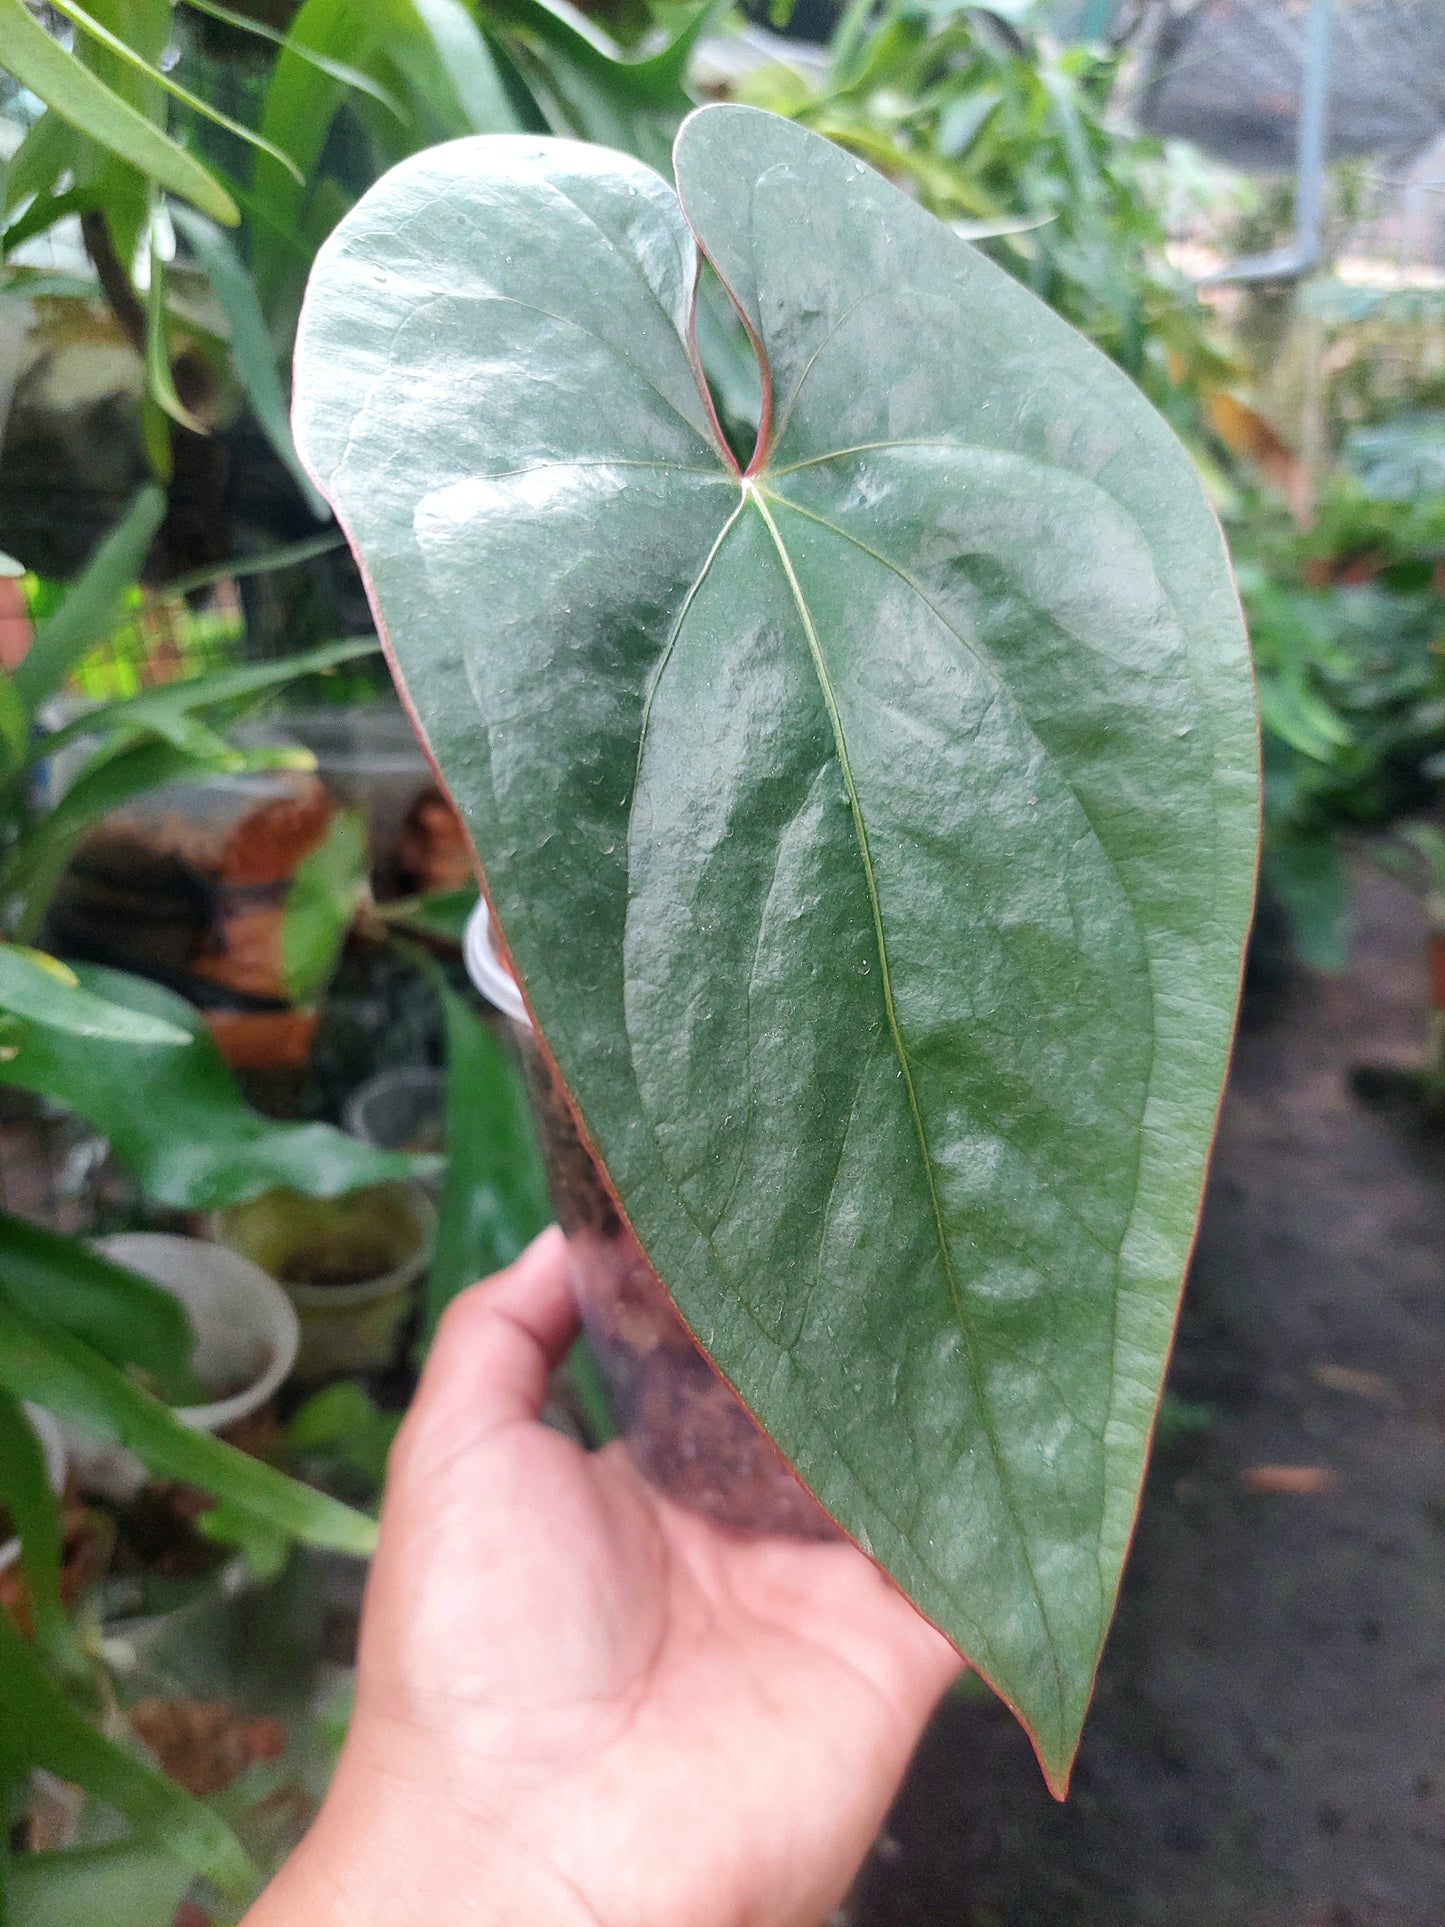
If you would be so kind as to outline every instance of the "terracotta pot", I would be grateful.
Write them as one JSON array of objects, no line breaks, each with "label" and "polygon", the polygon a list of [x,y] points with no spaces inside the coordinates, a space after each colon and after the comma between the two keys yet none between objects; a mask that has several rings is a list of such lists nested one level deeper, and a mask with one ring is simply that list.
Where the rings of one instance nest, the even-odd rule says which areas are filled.
[{"label": "terracotta pot", "polygon": [[233,1011],[214,1009],[201,1013],[226,1064],[234,1071],[297,1070],[306,1064],[320,1019],[320,1010],[291,1006],[271,1011]]},{"label": "terracotta pot", "polygon": [[611,1388],[615,1413],[632,1455],[648,1480],[670,1498],[731,1528],[813,1539],[838,1538],[838,1529],[806,1489],[692,1336],[616,1206],[602,1171],[578,1130],[570,1102],[536,1038],[514,981],[490,946],[484,902],[467,933],[466,961],[476,987],[502,1012],[525,1071],[555,1214],[568,1239],[576,1294],[588,1339]]},{"label": "terracotta pot", "polygon": [[287,997],[281,935],[296,866],[324,840],[336,806],[315,776],[289,770],[212,777],[203,782],[174,784],[129,803],[87,837],[57,890],[48,919],[49,936],[68,956],[139,972],[178,991],[199,1007],[227,1064],[242,1071],[294,1070],[305,1064],[318,1021],[317,1010],[295,1008]]}]

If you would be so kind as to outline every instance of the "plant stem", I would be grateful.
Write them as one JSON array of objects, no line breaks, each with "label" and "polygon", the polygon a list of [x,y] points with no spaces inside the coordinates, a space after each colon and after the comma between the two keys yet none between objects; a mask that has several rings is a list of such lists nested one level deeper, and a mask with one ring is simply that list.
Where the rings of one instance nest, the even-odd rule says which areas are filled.
[{"label": "plant stem", "polygon": [[87,255],[95,270],[108,305],[128,342],[144,361],[146,351],[146,322],[144,308],[116,252],[105,213],[92,209],[80,216],[82,236]]}]

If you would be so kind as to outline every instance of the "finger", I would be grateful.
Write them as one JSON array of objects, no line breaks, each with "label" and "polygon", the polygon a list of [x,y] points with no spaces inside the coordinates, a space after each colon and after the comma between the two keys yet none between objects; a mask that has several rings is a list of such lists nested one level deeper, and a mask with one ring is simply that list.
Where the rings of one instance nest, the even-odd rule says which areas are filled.
[{"label": "finger", "polygon": [[460,1427],[468,1439],[477,1440],[499,1426],[534,1420],[540,1412],[551,1370],[561,1361],[576,1334],[578,1320],[564,1238],[555,1226],[539,1236],[509,1268],[459,1294],[440,1321],[413,1406],[414,1431],[449,1434]]}]

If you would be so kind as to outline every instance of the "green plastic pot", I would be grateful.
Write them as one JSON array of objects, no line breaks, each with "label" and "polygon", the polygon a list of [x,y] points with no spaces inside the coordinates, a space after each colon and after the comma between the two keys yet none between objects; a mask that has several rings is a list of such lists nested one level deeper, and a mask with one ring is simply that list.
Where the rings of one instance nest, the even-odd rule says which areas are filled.
[{"label": "green plastic pot", "polygon": [[281,1189],[217,1213],[211,1225],[215,1240],[257,1264],[282,1286],[295,1308],[300,1322],[300,1344],[293,1376],[303,1382],[384,1370],[395,1358],[435,1247],[435,1207],[419,1186],[396,1184],[372,1187],[332,1199],[310,1199]]}]

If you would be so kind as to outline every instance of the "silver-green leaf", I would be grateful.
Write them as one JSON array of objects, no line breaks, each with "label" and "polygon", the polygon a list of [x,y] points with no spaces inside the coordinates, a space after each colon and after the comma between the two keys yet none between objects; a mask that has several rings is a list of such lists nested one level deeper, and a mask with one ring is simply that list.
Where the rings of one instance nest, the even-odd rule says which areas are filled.
[{"label": "silver-green leaf", "polygon": [[[1245,639],[1219,530],[1184,450],[1125,377],[1035,298],[871,170],[795,124],[731,105],[694,114],[674,153],[679,193],[634,159],[566,142],[514,137],[458,141],[398,166],[346,218],[318,256],[297,345],[296,444],[360,555],[398,673],[471,835],[531,1009],[635,1231],[691,1326],[820,1499],[1021,1713],[1054,1787],[1066,1782],[1126,1552],[1226,1062],[1253,883],[1257,804],[1255,717]],[[699,247],[731,288],[765,375],[763,431],[745,475],[715,436],[688,339]]]}]

